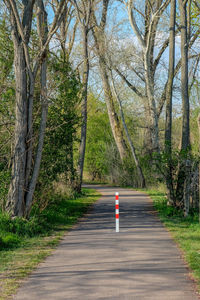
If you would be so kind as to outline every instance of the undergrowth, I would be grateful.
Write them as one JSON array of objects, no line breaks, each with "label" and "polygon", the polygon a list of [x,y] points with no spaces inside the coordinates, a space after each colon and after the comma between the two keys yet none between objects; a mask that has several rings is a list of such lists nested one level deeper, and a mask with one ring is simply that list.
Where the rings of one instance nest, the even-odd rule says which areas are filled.
[{"label": "undergrowth", "polygon": [[8,214],[0,212],[0,299],[10,299],[11,295],[14,294],[22,279],[28,275],[38,264],[42,260],[51,253],[67,230],[71,228],[78,220],[99,197],[99,195],[95,190],[89,189],[83,189],[82,195],[76,195],[76,197],[69,198],[65,195],[57,194],[52,195],[48,206],[42,212],[36,204],[33,209],[29,220],[18,218],[11,219]]}]

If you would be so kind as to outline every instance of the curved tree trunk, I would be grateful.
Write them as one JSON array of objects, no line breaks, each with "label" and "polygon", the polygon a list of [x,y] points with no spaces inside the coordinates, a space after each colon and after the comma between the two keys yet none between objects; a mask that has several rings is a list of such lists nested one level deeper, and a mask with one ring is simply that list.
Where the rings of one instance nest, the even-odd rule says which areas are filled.
[{"label": "curved tree trunk", "polygon": [[128,129],[125,121],[124,114],[121,101],[115,87],[114,82],[112,76],[112,72],[111,74],[111,78],[114,94],[117,100],[119,105],[122,122],[125,133],[130,147],[133,158],[134,159],[137,170],[138,175],[140,184],[141,189],[146,187],[145,179],[138,159],[136,153],[135,148],[132,141],[128,131]]},{"label": "curved tree trunk", "polygon": [[116,145],[120,155],[121,161],[123,162],[127,155],[127,147],[124,138],[123,131],[121,127],[120,121],[116,112],[116,110],[114,104],[114,100],[112,94],[111,88],[109,82],[108,76],[106,63],[102,57],[99,57],[99,63],[104,92],[106,103],[109,119],[111,128]]},{"label": "curved tree trunk", "polygon": [[98,57],[99,63],[100,72],[102,80],[105,99],[106,104],[111,128],[114,139],[118,150],[120,155],[121,161],[123,162],[127,155],[127,148],[124,137],[123,130],[120,123],[115,107],[112,92],[110,85],[106,60],[106,47],[105,34],[105,30],[109,0],[103,0],[103,9],[100,24],[99,26],[98,24],[93,10],[92,13],[92,30],[95,43],[96,52]]}]

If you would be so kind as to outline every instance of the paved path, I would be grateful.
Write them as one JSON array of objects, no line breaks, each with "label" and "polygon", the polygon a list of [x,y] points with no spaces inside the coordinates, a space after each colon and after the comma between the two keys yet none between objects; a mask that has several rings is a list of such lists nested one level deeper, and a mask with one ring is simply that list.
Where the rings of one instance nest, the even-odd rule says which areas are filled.
[{"label": "paved path", "polygon": [[[65,237],[53,255],[49,256],[29,278],[19,290],[14,299],[21,300],[89,300],[104,299],[137,300],[141,299],[162,300],[198,300],[193,288],[193,282],[189,279],[187,270],[178,250],[169,235],[160,222],[152,213],[152,205],[148,197],[141,193],[123,189],[115,189],[107,187],[97,187],[103,196],[95,205],[90,215],[71,231]],[[114,203],[114,191],[120,192],[120,232],[115,234]]]}]

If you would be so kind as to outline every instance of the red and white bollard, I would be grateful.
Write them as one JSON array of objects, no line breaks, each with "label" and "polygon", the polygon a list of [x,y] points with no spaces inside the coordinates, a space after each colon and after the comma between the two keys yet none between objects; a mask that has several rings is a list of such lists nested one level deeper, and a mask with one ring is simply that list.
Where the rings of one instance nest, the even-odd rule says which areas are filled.
[{"label": "red and white bollard", "polygon": [[117,191],[115,194],[115,212],[116,226],[116,232],[119,232],[119,194]]}]

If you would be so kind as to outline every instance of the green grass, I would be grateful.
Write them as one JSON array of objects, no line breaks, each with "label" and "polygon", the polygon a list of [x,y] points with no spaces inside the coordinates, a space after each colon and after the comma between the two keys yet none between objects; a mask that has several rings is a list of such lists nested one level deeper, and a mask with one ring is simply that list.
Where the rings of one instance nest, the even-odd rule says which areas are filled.
[{"label": "green grass", "polygon": [[155,209],[158,211],[159,217],[171,233],[174,239],[181,249],[182,249],[184,258],[190,268],[192,277],[193,277],[197,284],[198,290],[200,293],[200,225],[198,221],[198,217],[197,213],[190,216],[186,218],[183,217],[182,213],[167,205],[167,200],[165,194],[161,191],[150,189],[145,191],[151,198],[153,200]]},{"label": "green grass", "polygon": [[41,214],[36,206],[33,210],[32,215],[28,222],[24,219],[16,218],[12,220],[5,214],[0,214],[0,298],[1,300],[10,299],[22,281],[31,271],[37,267],[38,263],[51,254],[63,236],[88,210],[93,203],[99,198],[99,194],[95,191],[90,189],[83,189],[83,195],[73,199],[69,199],[65,196],[59,195],[53,195],[50,204]]}]

